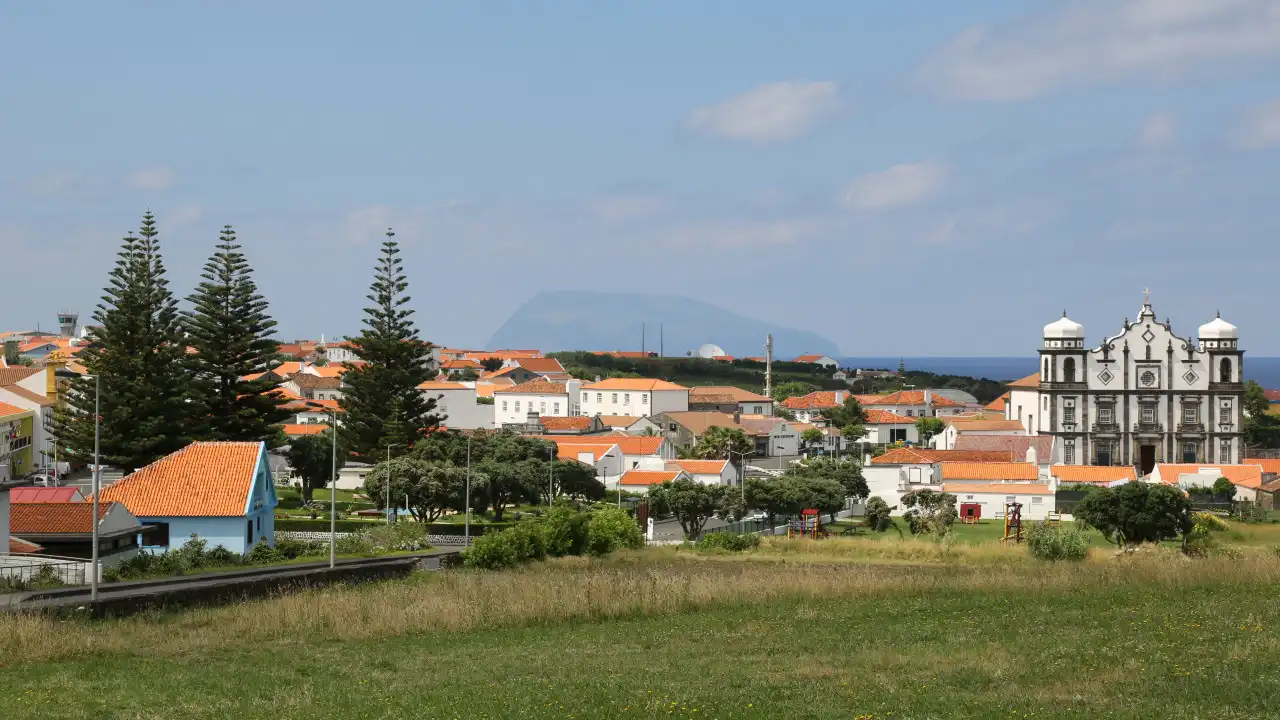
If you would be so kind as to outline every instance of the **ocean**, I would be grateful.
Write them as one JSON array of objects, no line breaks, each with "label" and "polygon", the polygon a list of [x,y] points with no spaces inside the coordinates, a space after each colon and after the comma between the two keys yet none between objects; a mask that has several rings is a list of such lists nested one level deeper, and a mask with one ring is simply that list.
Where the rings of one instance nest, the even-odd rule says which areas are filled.
[{"label": "ocean", "polygon": [[[1004,381],[1017,379],[1037,372],[1038,359],[1033,357],[847,357],[839,359],[842,367],[855,368],[897,370],[900,361],[904,361],[907,370],[918,370],[940,374],[949,374]],[[1251,357],[1246,353],[1244,363],[1244,379],[1256,381],[1265,388],[1280,388],[1280,357]]]}]

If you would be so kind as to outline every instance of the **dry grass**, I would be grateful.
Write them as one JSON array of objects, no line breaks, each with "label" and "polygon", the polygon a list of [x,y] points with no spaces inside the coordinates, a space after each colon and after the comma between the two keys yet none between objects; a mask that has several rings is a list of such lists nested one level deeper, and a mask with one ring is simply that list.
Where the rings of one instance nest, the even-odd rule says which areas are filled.
[{"label": "dry grass", "polygon": [[[948,562],[937,549],[908,543],[884,546],[885,553],[898,553],[878,564],[850,561],[858,553],[839,541],[792,541],[773,541],[756,556],[704,557],[668,548],[625,554],[604,562],[574,558],[536,564],[511,572],[447,572],[368,586],[326,588],[232,606],[93,623],[27,615],[0,615],[0,665],[54,661],[95,653],[174,657],[251,642],[284,648],[301,637],[341,640],[370,639],[422,632],[449,632],[674,614],[738,604],[756,604],[791,599],[858,599],[911,591],[992,592],[1004,589],[1051,593],[1122,585],[1175,586],[1230,583],[1266,586],[1280,581],[1280,559],[1270,553],[1252,555],[1243,560],[1215,559],[1188,561],[1175,553],[1155,551],[1079,564],[1048,565],[1030,562],[1016,549],[981,547],[952,549]],[[918,564],[932,551],[934,568]]]}]

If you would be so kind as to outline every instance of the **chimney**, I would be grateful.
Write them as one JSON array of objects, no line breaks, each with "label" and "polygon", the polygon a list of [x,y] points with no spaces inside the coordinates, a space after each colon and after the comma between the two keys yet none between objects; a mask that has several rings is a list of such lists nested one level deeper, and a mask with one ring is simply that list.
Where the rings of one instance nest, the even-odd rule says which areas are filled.
[{"label": "chimney", "polygon": [[601,376],[597,374],[595,377],[594,382],[599,384],[602,380]]},{"label": "chimney", "polygon": [[733,422],[736,426],[741,424],[741,412],[740,408],[733,413]]},{"label": "chimney", "polygon": [[925,404],[928,405],[932,404],[932,390],[927,389],[923,391],[924,401]]}]

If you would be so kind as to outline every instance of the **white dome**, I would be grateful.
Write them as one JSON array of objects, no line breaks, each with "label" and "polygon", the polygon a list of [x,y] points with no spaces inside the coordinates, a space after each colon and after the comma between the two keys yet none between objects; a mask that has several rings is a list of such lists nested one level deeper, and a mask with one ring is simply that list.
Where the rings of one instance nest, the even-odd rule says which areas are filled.
[{"label": "white dome", "polygon": [[1056,321],[1044,326],[1044,338],[1061,339],[1067,338],[1078,339],[1082,339],[1086,336],[1083,326],[1069,319],[1064,311],[1063,317]]},{"label": "white dome", "polygon": [[727,353],[720,347],[710,343],[701,345],[696,351],[695,355],[700,358],[710,359],[725,356]]},{"label": "white dome", "polygon": [[1210,322],[1199,327],[1198,336],[1202,339],[1234,339],[1238,337],[1237,332],[1237,327],[1223,320],[1219,316]]}]

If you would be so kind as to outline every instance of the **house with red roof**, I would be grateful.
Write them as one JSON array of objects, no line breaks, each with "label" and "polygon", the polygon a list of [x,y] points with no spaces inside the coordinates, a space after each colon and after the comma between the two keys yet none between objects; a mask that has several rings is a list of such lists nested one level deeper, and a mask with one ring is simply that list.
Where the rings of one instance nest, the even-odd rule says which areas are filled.
[{"label": "house with red roof", "polygon": [[575,395],[580,397],[579,414],[591,416],[602,415],[650,416],[662,412],[683,412],[689,409],[689,388],[659,379],[635,378],[611,378],[583,385]]},{"label": "house with red roof", "polygon": [[838,361],[831,357],[819,354],[805,354],[795,358],[792,362],[799,363],[819,365],[830,368],[838,368],[839,364]]},{"label": "house with red roof", "polygon": [[649,488],[679,479],[690,477],[684,471],[677,469],[673,470],[631,470],[622,475],[619,484],[623,489],[632,492],[644,494],[648,492]]},{"label": "house with red roof", "polygon": [[711,485],[738,485],[738,479],[737,468],[726,460],[678,459],[665,462],[666,471],[681,470],[696,482]]},{"label": "house with red roof", "polygon": [[[93,523],[93,503],[73,500],[72,502],[39,502],[15,503],[10,506],[9,532],[12,536],[43,547],[43,553],[67,558],[90,559],[92,555]],[[149,530],[121,503],[107,502],[99,504],[98,526],[99,558],[105,567],[137,554],[139,547],[139,537]]]},{"label": "house with red roof", "polygon": [[274,546],[274,510],[279,502],[270,472],[265,443],[259,442],[196,442],[134,472],[101,491],[101,502],[122,504],[145,525],[154,526],[146,547],[149,551],[162,552],[183,546],[194,535],[206,541],[210,547],[222,546],[234,552],[246,553],[261,539]]}]

